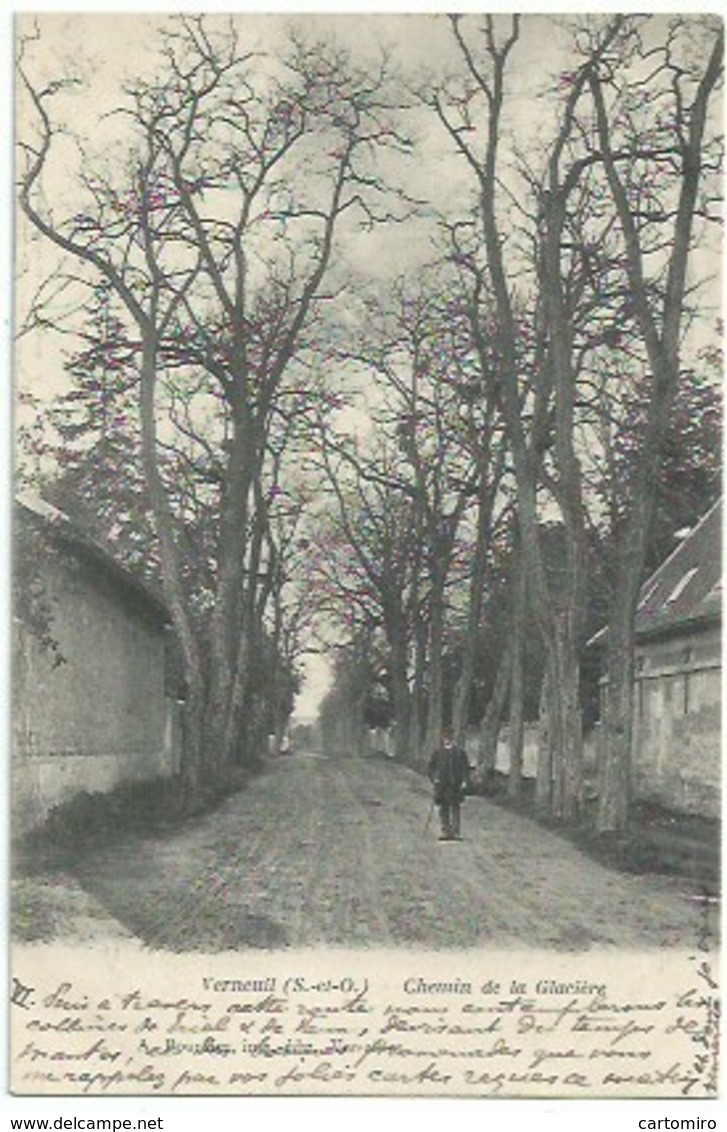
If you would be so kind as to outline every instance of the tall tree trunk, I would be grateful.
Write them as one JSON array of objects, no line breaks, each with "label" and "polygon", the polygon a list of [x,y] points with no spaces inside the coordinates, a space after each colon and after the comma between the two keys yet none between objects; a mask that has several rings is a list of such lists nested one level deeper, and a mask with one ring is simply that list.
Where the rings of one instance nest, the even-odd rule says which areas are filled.
[{"label": "tall tree trunk", "polygon": [[207,724],[209,731],[211,754],[217,773],[224,773],[224,767],[232,761],[236,742],[236,722],[244,692],[244,673],[239,666],[245,653],[244,624],[246,609],[246,567],[250,491],[259,470],[255,448],[246,419],[248,411],[243,396],[244,383],[238,378],[238,391],[231,406],[233,427],[225,480],[225,491],[220,507],[216,588],[210,624],[210,656],[211,674]]},{"label": "tall tree trunk", "polygon": [[617,617],[615,611],[609,627],[607,682],[604,692],[605,703],[603,740],[607,747],[607,754],[601,758],[599,769],[599,802],[596,826],[600,832],[624,830],[628,823],[631,794],[631,770],[634,691],[633,686],[634,674],[632,628],[629,617]]},{"label": "tall tree trunk", "polygon": [[498,741],[502,718],[510,687],[512,658],[511,643],[509,641],[499,663],[491,696],[480,726],[480,739],[478,757],[478,774],[485,784],[495,770]]},{"label": "tall tree trunk", "polygon": [[474,678],[478,633],[482,615],[483,597],[487,563],[487,555],[490,536],[493,500],[483,477],[480,487],[477,529],[469,596],[461,669],[455,692],[452,720],[456,743],[462,745],[467,729],[471,691]]},{"label": "tall tree trunk", "polygon": [[678,155],[680,176],[662,298],[656,297],[649,283],[639,221],[634,213],[613,149],[603,77],[594,69],[589,76],[604,169],[623,234],[630,295],[651,368],[651,392],[646,427],[641,446],[641,457],[633,488],[622,551],[616,577],[612,615],[613,627],[608,640],[608,676],[598,826],[603,831],[624,828],[627,822],[632,738],[634,626],[639,589],[645,561],[646,537],[653,508],[660,447],[680,377],[680,352],[688,268],[704,158],[703,145],[711,98],[723,75],[724,32],[719,28],[695,93],[691,108],[685,108],[675,76],[675,129],[679,137]]},{"label": "tall tree trunk", "polygon": [[[606,682],[603,694],[603,725],[599,777],[599,796],[597,827],[600,832],[618,831],[627,828],[630,800],[633,719],[634,643],[636,611],[654,505],[654,493],[650,484],[637,482],[635,495],[622,539],[613,582],[613,596],[610,604],[606,648]],[[638,481],[656,478],[656,466],[654,461],[645,461]],[[647,464],[655,469],[650,475]]]},{"label": "tall tree trunk", "polygon": [[553,678],[550,659],[546,652],[546,662],[542,680],[540,700],[538,738],[536,784],[536,807],[542,813],[550,812],[553,798],[553,767],[550,684]]},{"label": "tall tree trunk", "polygon": [[187,680],[186,695],[182,712],[182,748],[180,766],[180,776],[187,790],[193,795],[199,786],[205,772],[204,727],[204,700],[203,691],[196,679],[192,682]]},{"label": "tall tree trunk", "polygon": [[[548,187],[543,206],[545,225],[540,272],[540,285],[548,343],[545,360],[553,395],[555,472],[546,477],[563,517],[567,573],[565,593],[557,596],[560,608],[551,623],[546,647],[550,650],[554,677],[549,686],[551,705],[552,752],[555,759],[554,814],[567,822],[579,817],[582,801],[583,751],[580,700],[580,662],[581,628],[584,616],[585,569],[587,558],[586,520],[580,462],[576,451],[575,410],[577,391],[577,372],[574,362],[573,306],[564,280],[563,245],[569,196],[576,183],[571,176],[562,179],[561,159],[574,119],[577,101],[586,82],[583,71],[578,77],[565,104],[563,120],[549,159]],[[615,23],[605,39],[615,34]]]},{"label": "tall tree trunk", "polygon": [[554,654],[554,675],[558,682],[557,695],[553,695],[551,686],[551,750],[557,751],[559,756],[555,771],[555,795],[553,813],[568,823],[579,818],[582,806],[583,776],[583,757],[582,718],[580,704],[580,667],[577,642],[568,618],[564,616],[560,620],[560,631],[556,637]]},{"label": "tall tree trunk", "polygon": [[429,663],[429,675],[427,721],[423,755],[426,762],[440,743],[443,721],[443,655],[444,633],[444,612],[443,579],[437,579],[432,592],[430,608]]},{"label": "tall tree trunk", "polygon": [[518,562],[513,598],[511,636],[511,650],[512,660],[511,667],[509,717],[509,751],[510,757],[508,787],[508,796],[515,801],[520,796],[522,781],[524,727],[524,688],[523,684],[525,624],[527,601],[526,573],[522,560]]},{"label": "tall tree trunk", "polygon": [[142,357],[140,379],[140,407],[142,462],[157,535],[163,588],[181,648],[187,689],[187,702],[185,706],[181,766],[181,777],[193,789],[207,770],[207,753],[204,743],[204,681],[201,650],[188,610],[178,551],[174,538],[173,521],[166,489],[159,470],[156,415],[157,343],[155,330],[148,328],[143,335]]},{"label": "tall tree trunk", "polygon": [[426,622],[423,617],[417,617],[413,626],[414,642],[414,651],[413,664],[414,670],[410,701],[409,728],[409,759],[413,762],[420,762],[420,753],[425,741],[426,711],[426,701],[425,684],[427,661]]},{"label": "tall tree trunk", "polygon": [[392,668],[392,692],[395,722],[394,747],[395,759],[407,763],[411,755],[410,742],[411,699],[407,671],[408,663],[405,628],[397,626],[391,634],[389,639]]},{"label": "tall tree trunk", "polygon": [[566,615],[562,613],[558,619],[558,630],[553,638],[547,642],[546,669],[541,699],[538,783],[536,791],[536,798],[540,807],[548,807],[554,817],[567,822],[575,821],[581,813],[583,786],[583,752],[582,719],[580,704],[580,668],[577,643]]}]

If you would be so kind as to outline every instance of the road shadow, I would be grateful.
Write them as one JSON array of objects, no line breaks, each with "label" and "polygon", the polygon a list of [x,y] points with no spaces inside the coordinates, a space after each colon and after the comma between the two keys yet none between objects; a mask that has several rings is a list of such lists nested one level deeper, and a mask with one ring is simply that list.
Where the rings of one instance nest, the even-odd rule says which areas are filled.
[{"label": "road shadow", "polygon": [[141,888],[133,870],[126,876],[112,876],[92,866],[77,865],[73,872],[81,887],[101,905],[109,915],[148,948],[179,953],[253,949],[276,950],[288,946],[287,933],[280,923],[263,914],[251,912],[232,901],[228,901],[209,884],[161,887],[152,884],[148,889]]}]

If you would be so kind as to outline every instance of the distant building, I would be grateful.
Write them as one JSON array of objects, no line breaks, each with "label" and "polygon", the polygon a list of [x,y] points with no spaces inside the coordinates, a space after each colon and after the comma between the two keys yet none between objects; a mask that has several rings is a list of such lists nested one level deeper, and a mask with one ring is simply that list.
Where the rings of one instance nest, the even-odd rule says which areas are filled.
[{"label": "distant building", "polygon": [[632,775],[633,797],[683,812],[715,817],[720,816],[721,742],[721,665],[722,507],[719,501],[683,540],[667,560],[642,586],[636,620],[635,681]]},{"label": "distant building", "polygon": [[81,791],[105,791],[122,781],[170,774],[177,768],[179,753],[178,706],[164,688],[170,617],[162,600],[99,545],[85,538],[62,514],[38,500],[22,500],[15,509],[15,594],[13,606],[13,733],[12,792],[14,833],[19,833],[40,822],[52,807]]}]

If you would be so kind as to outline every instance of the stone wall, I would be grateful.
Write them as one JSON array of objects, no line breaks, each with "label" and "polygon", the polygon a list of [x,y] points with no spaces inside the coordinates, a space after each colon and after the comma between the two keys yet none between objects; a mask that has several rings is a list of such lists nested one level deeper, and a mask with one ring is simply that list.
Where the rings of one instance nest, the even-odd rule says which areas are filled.
[{"label": "stone wall", "polygon": [[[523,745],[522,778],[535,778],[537,773],[537,756],[539,737],[539,728],[537,723],[529,723],[524,726],[523,733]],[[509,774],[510,765],[509,729],[506,724],[499,731],[496,753],[495,769],[502,774]]]},{"label": "stone wall", "polygon": [[394,750],[394,739],[392,731],[386,728],[373,728],[368,731],[368,740],[367,753],[380,754],[393,758]]},{"label": "stone wall", "polygon": [[636,797],[682,811],[718,817],[720,812],[721,744],[721,636],[716,628],[697,630],[676,640],[644,642],[638,647],[633,760],[633,789]]},{"label": "stone wall", "polygon": [[42,583],[53,614],[50,631],[64,662],[54,665],[54,657],[20,621],[14,625],[13,676],[13,751],[12,774],[14,832],[19,832],[39,822],[51,807],[81,791],[106,791],[122,780],[151,777],[174,770],[179,748],[179,707],[165,695],[165,628],[145,610],[143,599],[107,576],[95,564],[53,554],[41,570]]}]

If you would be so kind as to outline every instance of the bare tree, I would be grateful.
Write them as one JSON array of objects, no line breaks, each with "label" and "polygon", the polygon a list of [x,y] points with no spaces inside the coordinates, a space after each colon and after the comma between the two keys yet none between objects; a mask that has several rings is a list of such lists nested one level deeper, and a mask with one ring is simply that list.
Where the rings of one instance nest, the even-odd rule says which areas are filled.
[{"label": "bare tree", "polygon": [[[163,584],[183,653],[188,688],[186,773],[192,782],[203,772],[217,773],[232,759],[244,699],[251,644],[246,626],[259,543],[253,520],[268,450],[267,438],[285,376],[317,314],[338,231],[388,215],[383,184],[375,170],[373,153],[382,146],[404,146],[385,95],[386,67],[355,68],[343,50],[290,36],[285,56],[271,61],[241,49],[235,22],[183,16],[160,32],[163,62],[159,79],[134,83],[121,107],[134,139],[127,158],[107,172],[83,166],[76,189],[81,202],[68,216],[52,204],[54,186],[45,175],[58,137],[51,110],[64,80],[41,85],[32,79],[31,45],[25,44],[20,63],[21,81],[36,122],[21,138],[20,203],[25,216],[41,234],[77,262],[88,280],[104,279],[116,295],[128,319],[140,370],[139,401],[144,472],[155,522]],[[200,634],[185,586],[186,548],[160,466],[160,380],[173,369],[179,382],[203,373],[214,383],[219,409],[220,478],[214,556],[214,593],[207,623]]]},{"label": "bare tree", "polygon": [[[422,761],[438,742],[451,691],[449,665],[455,635],[464,642],[453,714],[461,731],[466,727],[473,678],[475,642],[480,620],[493,517],[502,500],[498,492],[505,463],[505,445],[494,397],[472,337],[472,329],[452,272],[431,271],[415,284],[401,280],[393,287],[391,303],[380,309],[380,296],[368,308],[365,326],[343,353],[366,376],[370,418],[377,440],[355,442],[322,430],[320,440],[325,470],[337,507],[339,535],[327,574],[332,594],[370,618],[371,603],[388,642],[390,678],[395,713],[397,757]],[[344,586],[331,575],[347,542],[352,556]],[[360,592],[366,590],[367,608],[361,609]],[[351,600],[351,591],[359,589],[358,601]]]},{"label": "bare tree", "polygon": [[[627,510],[621,522],[620,543],[609,622],[605,726],[598,823],[601,830],[622,829],[627,823],[632,735],[634,623],[660,469],[663,445],[682,372],[681,353],[688,291],[689,263],[698,221],[711,215],[712,174],[720,168],[721,140],[709,123],[710,102],[721,80],[723,65],[723,29],[718,20],[700,24],[674,19],[661,43],[649,43],[648,28],[633,46],[638,63],[648,68],[648,79],[623,94],[608,67],[593,68],[588,79],[595,109],[599,154],[623,238],[623,269],[638,331],[645,347],[649,380],[639,458],[634,471]],[[651,112],[644,122],[644,101]]]},{"label": "bare tree", "polygon": [[319,577],[329,612],[343,627],[350,640],[363,641],[374,628],[380,628],[386,640],[396,729],[396,754],[399,759],[408,759],[412,743],[412,696],[409,679],[411,647],[416,616],[420,613],[418,583],[422,551],[417,517],[405,479],[400,478],[401,458],[386,440],[374,442],[373,453],[357,453],[355,447],[322,430],[321,437],[321,457],[333,503],[332,510],[319,528],[318,545]]},{"label": "bare tree", "polygon": [[[695,206],[706,104],[719,76],[720,49],[716,46],[693,100],[695,113],[688,107],[686,74],[675,61],[675,29],[658,46],[644,47],[649,36],[658,40],[665,25],[638,18],[608,17],[575,31],[570,42],[570,68],[558,76],[556,112],[549,139],[541,146],[539,159],[505,161],[507,82],[522,34],[523,19],[517,17],[451,18],[452,33],[463,64],[460,78],[425,95],[452,142],[474,175],[482,237],[481,261],[495,304],[498,342],[497,371],[512,454],[528,585],[547,652],[546,704],[548,712],[538,793],[557,815],[568,819],[577,815],[581,803],[582,761],[579,654],[583,637],[588,551],[588,486],[583,477],[583,453],[593,438],[585,422],[595,360],[627,340],[647,342],[648,322],[645,309],[656,295],[668,297],[667,337],[672,341],[684,310],[684,272]],[[556,505],[564,531],[567,584],[552,590],[539,536],[543,501]],[[671,245],[662,240],[667,201],[678,199],[677,214],[683,229],[673,248],[674,268],[663,288],[658,281]],[[523,302],[529,311],[538,343],[528,359],[527,380],[518,346]],[[662,70],[672,78],[675,107],[673,117],[662,120],[661,94],[644,104]],[[675,116],[681,124],[666,153],[654,136]],[[649,441],[644,483],[658,469],[658,448]],[[662,242],[639,247],[638,242],[659,221]],[[648,283],[635,251],[659,264]],[[641,506],[633,527],[643,538],[649,511]],[[646,344],[652,370],[664,373],[664,360]],[[667,403],[663,384],[655,401],[655,418],[661,419]],[[648,66],[665,51],[667,59],[653,74]],[[644,561],[630,554],[638,578]],[[628,192],[617,180],[630,169]],[[660,188],[668,168],[670,185]],[[618,685],[630,686],[630,673]]]}]

